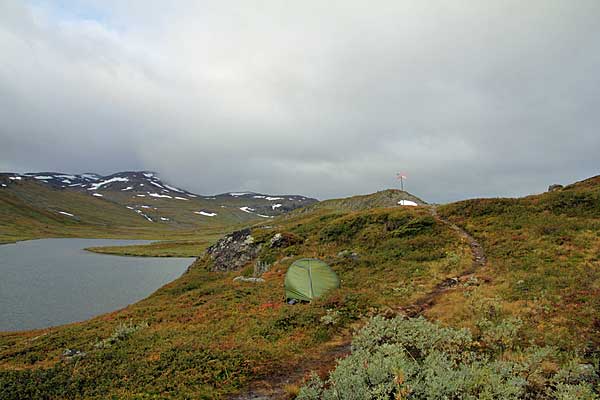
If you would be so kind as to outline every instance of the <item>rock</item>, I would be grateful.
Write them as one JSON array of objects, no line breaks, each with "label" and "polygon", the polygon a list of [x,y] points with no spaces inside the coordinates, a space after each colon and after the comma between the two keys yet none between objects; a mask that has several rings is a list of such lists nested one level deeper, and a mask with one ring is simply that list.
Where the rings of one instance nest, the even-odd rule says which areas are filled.
[{"label": "rock", "polygon": [[276,233],[273,237],[272,239],[271,237],[270,243],[271,247],[276,247],[277,244],[279,244],[283,237],[281,233]]},{"label": "rock", "polygon": [[564,186],[559,184],[553,184],[548,187],[548,192],[552,192],[557,191],[563,189]]},{"label": "rock", "polygon": [[248,228],[234,232],[226,236],[213,245],[208,248],[206,252],[213,260],[212,271],[232,271],[241,269],[245,265],[257,257],[261,247],[261,243],[256,243],[253,236],[252,238],[250,229]]},{"label": "rock", "polygon": [[63,353],[63,357],[68,358],[83,357],[87,354],[86,353],[75,349],[66,349]]},{"label": "rock", "polygon": [[444,289],[452,287],[458,284],[459,283],[459,279],[456,277],[452,277],[454,278],[448,278],[443,281],[439,284],[437,286],[438,289]]},{"label": "rock", "polygon": [[253,276],[255,277],[259,277],[269,270],[271,268],[271,264],[267,263],[268,262],[257,261],[254,265]]},{"label": "rock", "polygon": [[238,276],[233,279],[234,283],[236,281],[244,282],[259,283],[265,282],[264,278],[249,277]]},{"label": "rock", "polygon": [[304,242],[302,238],[292,233],[286,232],[282,233],[277,233],[271,238],[270,243],[270,247],[274,248],[277,247],[283,248]]},{"label": "rock", "polygon": [[358,253],[348,250],[341,250],[337,255],[337,257],[342,258],[349,258],[355,260],[357,260],[359,257]]}]

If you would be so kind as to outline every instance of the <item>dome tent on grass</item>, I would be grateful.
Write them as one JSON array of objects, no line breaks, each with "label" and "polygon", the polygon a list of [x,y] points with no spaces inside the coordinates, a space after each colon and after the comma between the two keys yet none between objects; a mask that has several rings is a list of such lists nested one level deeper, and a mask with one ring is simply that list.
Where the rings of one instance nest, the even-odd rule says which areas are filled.
[{"label": "dome tent on grass", "polygon": [[339,288],[340,282],[338,276],[326,263],[317,259],[312,259],[307,258],[298,260],[291,264],[286,274],[284,283],[286,300],[292,299],[309,302],[331,289]]}]

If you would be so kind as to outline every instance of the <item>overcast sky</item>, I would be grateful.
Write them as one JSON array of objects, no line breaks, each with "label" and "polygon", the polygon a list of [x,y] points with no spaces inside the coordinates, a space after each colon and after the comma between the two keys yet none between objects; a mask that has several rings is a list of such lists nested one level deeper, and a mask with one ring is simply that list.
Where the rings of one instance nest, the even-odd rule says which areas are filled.
[{"label": "overcast sky", "polygon": [[0,171],[112,172],[141,169],[158,171],[167,181],[203,194],[237,190],[302,194],[325,198],[371,192],[398,185],[394,175],[400,170],[408,176],[407,189],[429,201],[443,202],[477,196],[514,196],[544,191],[550,183],[565,183],[600,174],[600,0],[393,1],[248,1],[78,0],[66,1],[0,0]]}]

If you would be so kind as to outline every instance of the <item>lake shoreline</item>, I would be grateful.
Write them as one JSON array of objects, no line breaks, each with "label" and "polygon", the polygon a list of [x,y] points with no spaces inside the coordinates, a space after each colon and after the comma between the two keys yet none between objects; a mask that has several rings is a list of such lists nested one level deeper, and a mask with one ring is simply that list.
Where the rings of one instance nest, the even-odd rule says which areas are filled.
[{"label": "lake shoreline", "polygon": [[[119,310],[146,298],[158,289],[180,277],[194,261],[195,257],[138,257],[115,254],[103,254],[85,250],[89,247],[105,247],[109,245],[149,245],[152,241],[75,238],[47,238],[16,242],[9,246],[0,246],[0,271],[4,278],[0,284],[0,314],[6,317],[0,322],[0,332],[15,332],[44,329],[82,321]],[[96,257],[99,255],[111,255],[112,257]]]}]

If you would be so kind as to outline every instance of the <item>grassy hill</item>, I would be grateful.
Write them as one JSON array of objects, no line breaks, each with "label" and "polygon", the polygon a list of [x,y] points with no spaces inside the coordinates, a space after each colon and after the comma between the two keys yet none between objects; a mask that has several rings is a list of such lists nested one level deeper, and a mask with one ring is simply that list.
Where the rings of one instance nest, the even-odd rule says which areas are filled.
[{"label": "grassy hill", "polygon": [[297,195],[273,196],[251,193],[227,193],[215,196],[200,196],[162,182],[155,173],[133,171],[119,173],[104,177],[94,174],[71,175],[53,172],[25,174],[0,174],[0,243],[47,237],[83,237],[134,238],[170,240],[157,246],[150,245],[135,249],[95,249],[97,251],[125,254],[168,256],[177,254],[198,255],[198,246],[212,242],[224,233],[238,227],[271,218],[317,200]]},{"label": "grassy hill", "polygon": [[[593,364],[598,355],[600,266],[600,180],[593,178],[558,191],[519,199],[477,199],[440,206],[437,218],[430,207],[377,207],[378,201],[397,202],[394,192],[326,203],[255,225],[251,232],[255,242],[263,244],[257,258],[237,272],[211,273],[211,257],[201,256],[183,276],[137,304],[88,321],[36,331],[0,334],[0,385],[9,398],[65,398],[224,398],[251,385],[260,393],[287,381],[283,377],[293,377],[283,392],[273,389],[277,397],[294,396],[307,368],[323,373],[334,367],[333,358],[347,352],[352,330],[371,321],[355,339],[352,356],[335,371],[329,384],[358,389],[391,393],[396,397],[433,398],[426,393],[452,393],[453,387],[475,398],[596,398],[589,388],[598,383]],[[341,278],[341,287],[311,304],[287,305],[282,302],[284,273],[295,258],[318,257],[328,262]],[[235,275],[250,275],[254,262],[272,264],[261,284],[233,282]],[[459,229],[467,230],[482,246],[487,258],[484,266],[473,271],[472,246]],[[305,400],[329,396],[315,379],[299,393]],[[387,318],[414,313],[416,304],[420,314],[447,327]],[[86,352],[82,357],[63,357],[65,348]],[[271,241],[278,232],[287,238],[283,245],[271,246]]]},{"label": "grassy hill", "polygon": [[[595,177],[569,186],[561,190],[518,199],[479,199],[463,201],[441,207],[439,211],[450,220],[462,226],[476,237],[486,250],[488,265],[483,273],[493,279],[474,292],[478,297],[498,299],[509,313],[524,320],[526,333],[533,340],[557,346],[562,349],[578,349],[587,354],[597,354],[600,343],[600,177]],[[431,313],[431,317],[453,324],[472,325],[473,321],[467,302],[461,301],[466,293],[456,293],[445,298],[445,303]]]},{"label": "grassy hill", "polygon": [[421,199],[405,191],[394,189],[388,189],[374,193],[365,195],[359,195],[346,198],[325,200],[293,211],[292,215],[297,214],[311,213],[319,210],[336,211],[340,211],[344,212],[365,210],[377,208],[394,207],[399,205],[402,200],[416,203],[418,205],[424,205],[428,204]]}]

